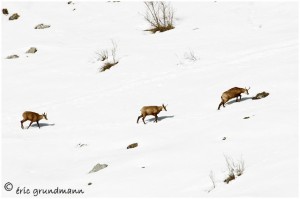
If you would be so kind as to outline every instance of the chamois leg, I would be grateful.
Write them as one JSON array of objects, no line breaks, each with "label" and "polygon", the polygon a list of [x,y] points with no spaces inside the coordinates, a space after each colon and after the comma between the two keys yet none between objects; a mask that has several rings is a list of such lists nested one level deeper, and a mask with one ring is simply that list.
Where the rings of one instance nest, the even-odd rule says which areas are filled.
[{"label": "chamois leg", "polygon": [[222,102],[221,102],[218,107],[218,109],[219,111],[222,104]]},{"label": "chamois leg", "polygon": [[40,129],[40,127],[39,122],[37,120],[37,124]]},{"label": "chamois leg", "polygon": [[144,124],[146,124],[144,120],[146,116],[143,116],[142,121],[143,119]]},{"label": "chamois leg", "polygon": [[157,114],[153,116],[155,116],[155,122],[157,123],[158,118]]},{"label": "chamois leg", "polygon": [[241,102],[241,95],[239,95],[240,99]]},{"label": "chamois leg", "polygon": [[34,121],[31,121],[27,129],[29,129],[29,128],[33,122]]},{"label": "chamois leg", "polygon": [[236,97],[236,102],[238,102],[238,98],[239,96]]},{"label": "chamois leg", "polygon": [[23,119],[21,122],[21,128],[24,129],[23,123],[27,121],[28,120]]},{"label": "chamois leg", "polygon": [[225,108],[224,104],[226,103],[222,100],[220,104],[219,105],[218,109],[219,111],[222,104],[224,108]]},{"label": "chamois leg", "polygon": [[139,119],[143,116],[141,115],[140,115],[137,120],[137,124],[139,121]]}]

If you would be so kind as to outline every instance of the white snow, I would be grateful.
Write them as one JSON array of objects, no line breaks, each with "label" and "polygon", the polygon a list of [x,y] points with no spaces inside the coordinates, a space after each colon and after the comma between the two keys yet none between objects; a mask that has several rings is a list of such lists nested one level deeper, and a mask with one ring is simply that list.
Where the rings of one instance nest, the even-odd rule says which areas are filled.
[{"label": "white snow", "polygon": [[[5,2],[1,5],[12,14],[16,12],[21,16],[18,20],[10,21],[2,13],[2,76],[2,122],[2,187],[9,181],[15,188],[9,192],[1,188],[2,197],[33,196],[33,190],[62,188],[81,189],[85,192],[77,197],[233,197],[237,196],[258,197],[298,197],[298,10],[298,2],[234,2],[220,1],[190,2],[171,2],[176,11],[175,29],[162,33],[151,34],[144,30],[150,27],[143,18],[145,7],[142,2],[123,2],[117,3],[76,1],[68,6],[67,1],[55,2]],[[244,101],[237,103],[230,103],[218,110],[221,93],[234,86],[251,87],[249,96],[243,94]],[[96,61],[96,52],[112,48],[111,39],[117,43],[117,56],[119,63],[105,72],[98,72],[104,62]],[[141,107],[147,105],[160,105],[166,103],[168,111],[159,113],[161,120],[154,124],[152,115],[146,118],[147,125],[135,123]],[[223,182],[228,173],[224,154],[237,161],[241,159],[245,162],[245,173],[228,184]],[[48,114],[48,120],[40,120],[41,128],[34,124],[28,129],[21,129],[20,121],[25,110]],[[268,91],[270,96],[260,100],[250,100],[257,92]],[[95,173],[88,173],[98,163],[109,166]],[[194,62],[185,59],[185,54],[193,52],[199,59]],[[51,28],[40,30],[33,29],[38,23],[50,24]],[[17,187],[29,189],[31,194],[16,194]],[[212,183],[209,177],[211,170],[215,176],[216,187],[212,190]],[[32,46],[39,50],[34,54],[24,53]],[[17,53],[21,58],[9,60],[4,58]],[[140,145],[136,148],[127,150],[127,146],[136,142]],[[52,197],[76,197],[68,195],[46,195]],[[77,147],[80,143],[88,146]]]}]

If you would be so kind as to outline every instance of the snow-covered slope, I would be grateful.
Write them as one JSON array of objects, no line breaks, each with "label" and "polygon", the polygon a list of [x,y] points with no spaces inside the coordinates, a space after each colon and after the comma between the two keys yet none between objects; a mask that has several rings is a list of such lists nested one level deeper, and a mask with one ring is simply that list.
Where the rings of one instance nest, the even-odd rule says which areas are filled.
[{"label": "snow-covered slope", "polygon": [[[298,17],[298,4],[294,2],[226,2],[213,1],[199,2],[172,2],[175,12],[175,29],[162,33],[151,34],[142,30],[149,28],[142,15],[145,10],[143,2],[76,2],[72,5],[65,2],[7,2],[2,3],[2,8],[8,8],[10,13],[19,12],[19,20],[9,21],[7,16],[2,16],[2,114],[2,185],[10,181],[14,187],[12,191],[2,191],[2,196],[20,196],[16,193],[17,187],[29,189],[31,194],[21,194],[32,196],[35,188],[42,189],[67,188],[84,190],[82,197],[143,197],[170,197],[277,196],[298,196]],[[249,96],[243,95],[244,101],[237,103],[231,102],[224,108],[217,110],[222,92],[234,86],[251,87]],[[96,60],[96,52],[112,48],[111,39],[117,43],[117,56],[119,63],[108,71],[98,73],[103,62]],[[146,118],[147,124],[135,123],[143,105],[160,105],[168,103],[168,111],[159,113],[160,121],[156,124],[150,116]],[[223,182],[228,172],[224,156],[229,156],[235,161],[244,160],[245,172],[227,185]],[[48,120],[41,120],[41,129],[34,124],[27,130],[19,128],[23,112],[28,110],[40,113],[48,112]],[[262,90],[270,93],[269,97],[259,100],[250,99]],[[88,173],[98,163],[109,166],[95,173]],[[51,28],[40,30],[33,29],[39,23],[50,24]],[[193,53],[198,59],[192,62],[185,58],[188,53]],[[39,51],[34,54],[24,54],[31,47],[36,47]],[[216,186],[213,190],[209,174],[213,171]],[[127,145],[136,142],[140,145],[136,148],[127,150]],[[12,54],[18,54],[20,58],[10,60],[5,58]],[[77,146],[85,143],[84,147]]]}]

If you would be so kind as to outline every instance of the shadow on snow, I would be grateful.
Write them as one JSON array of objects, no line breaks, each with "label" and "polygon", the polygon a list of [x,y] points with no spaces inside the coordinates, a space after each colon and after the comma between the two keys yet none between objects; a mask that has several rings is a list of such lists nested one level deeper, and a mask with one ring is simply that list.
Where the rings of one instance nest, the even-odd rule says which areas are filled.
[{"label": "shadow on snow", "polygon": [[[158,117],[158,121],[160,121],[168,118],[172,118],[175,116],[173,115],[171,116],[164,116]],[[146,122],[154,122],[155,120],[155,116],[154,118],[148,119],[147,118]]]},{"label": "shadow on snow", "polygon": [[[55,124],[41,123],[39,123],[40,127],[42,128],[43,127],[50,126],[54,126]],[[32,124],[30,128],[32,127],[37,128],[38,128],[38,127],[37,123],[33,124]]]},{"label": "shadow on snow", "polygon": [[[240,102],[245,101],[253,98],[251,97],[245,97],[241,99],[242,100],[237,102]],[[235,103],[237,103],[235,98],[234,100],[232,100],[226,103],[228,105]]]}]

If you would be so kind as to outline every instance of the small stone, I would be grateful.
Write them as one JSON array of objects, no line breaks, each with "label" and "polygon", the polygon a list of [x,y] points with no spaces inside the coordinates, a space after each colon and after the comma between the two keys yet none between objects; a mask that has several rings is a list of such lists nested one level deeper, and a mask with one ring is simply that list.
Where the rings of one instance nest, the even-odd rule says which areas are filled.
[{"label": "small stone", "polygon": [[91,181],[90,183],[89,181],[88,185],[92,185]]},{"label": "small stone", "polygon": [[2,8],[2,12],[4,15],[8,15],[9,13],[7,9],[5,7],[3,10]]},{"label": "small stone", "polygon": [[49,26],[51,25],[38,24],[39,25],[35,26],[35,29],[43,29],[51,27]]},{"label": "small stone", "polygon": [[132,143],[134,144],[130,144],[127,148],[128,149],[134,148],[138,146],[138,143]]},{"label": "small stone", "polygon": [[254,97],[251,99],[254,100],[261,99],[266,97],[270,94],[266,92],[262,92],[260,93],[259,93]]},{"label": "small stone", "polygon": [[86,144],[84,144],[80,143],[76,146],[80,148],[83,147],[88,145]]},{"label": "small stone", "polygon": [[32,47],[27,51],[25,52],[28,53],[36,53],[37,52],[37,48],[33,47]]},{"label": "small stone", "polygon": [[11,55],[5,58],[8,59],[15,59],[20,57],[17,55]]},{"label": "small stone", "polygon": [[93,173],[103,169],[107,167],[109,165],[103,164],[99,164],[99,163],[93,167],[93,169],[88,173]]},{"label": "small stone", "polygon": [[246,116],[248,117],[244,117],[243,119],[249,119],[251,117]]},{"label": "small stone", "polygon": [[72,4],[72,1],[70,1],[66,3],[71,4]]},{"label": "small stone", "polygon": [[19,18],[21,16],[16,13],[13,14],[13,15],[9,17],[9,20],[15,20]]},{"label": "small stone", "polygon": [[224,136],[222,140],[226,140],[226,136],[225,138]]}]

